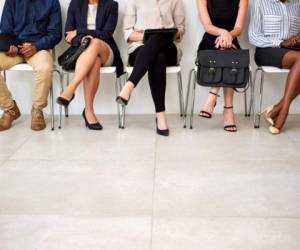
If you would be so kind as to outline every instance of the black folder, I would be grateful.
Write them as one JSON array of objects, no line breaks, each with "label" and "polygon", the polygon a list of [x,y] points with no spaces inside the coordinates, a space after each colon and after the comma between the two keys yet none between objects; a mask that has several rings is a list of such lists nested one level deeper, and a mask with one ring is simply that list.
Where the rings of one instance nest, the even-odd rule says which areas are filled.
[{"label": "black folder", "polygon": [[151,36],[155,34],[159,34],[164,36],[171,40],[171,41],[175,40],[175,37],[178,31],[178,29],[176,28],[171,28],[167,29],[149,29],[145,30],[144,34],[143,43],[145,43],[149,38]]}]

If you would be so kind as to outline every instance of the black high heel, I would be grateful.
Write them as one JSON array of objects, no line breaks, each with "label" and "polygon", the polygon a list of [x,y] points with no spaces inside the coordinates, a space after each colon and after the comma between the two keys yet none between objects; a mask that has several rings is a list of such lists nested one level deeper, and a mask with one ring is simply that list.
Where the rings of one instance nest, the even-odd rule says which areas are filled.
[{"label": "black high heel", "polygon": [[127,106],[129,101],[129,99],[127,100],[120,96],[117,96],[116,101],[117,103],[123,106]]},{"label": "black high heel", "polygon": [[169,129],[162,130],[158,128],[158,122],[156,117],[156,130],[157,134],[163,136],[167,136],[165,137],[169,136],[170,132]]},{"label": "black high heel", "polygon": [[82,115],[85,121],[85,125],[88,129],[93,130],[102,130],[103,128],[103,127],[99,122],[92,124],[89,123],[86,117],[85,113],[85,109],[84,108]]},{"label": "black high heel", "polygon": [[56,100],[56,101],[58,104],[63,106],[67,108],[72,101],[75,97],[75,94],[73,94],[72,98],[69,100],[66,99],[62,97],[58,97]]},{"label": "black high heel", "polygon": [[[202,110],[201,110],[199,114],[199,116],[203,118],[210,119],[212,118],[212,114],[206,111]],[[217,98],[221,96],[211,91],[208,93],[211,94],[217,97]],[[214,106],[215,108],[217,104],[217,99]]]},{"label": "black high heel", "polygon": [[[235,133],[237,132],[237,126],[233,124],[234,125],[230,125],[224,126],[224,129],[226,132]],[[224,106],[224,109],[233,109],[233,106],[228,107]]]}]

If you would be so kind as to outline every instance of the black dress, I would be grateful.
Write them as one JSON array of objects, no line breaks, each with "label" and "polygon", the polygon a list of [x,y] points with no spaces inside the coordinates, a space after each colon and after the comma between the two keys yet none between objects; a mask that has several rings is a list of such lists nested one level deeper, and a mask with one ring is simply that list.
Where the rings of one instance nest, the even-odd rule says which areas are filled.
[{"label": "black dress", "polygon": [[[240,0],[207,0],[207,6],[209,15],[211,19],[213,25],[220,28],[225,29],[229,31],[233,30],[237,19],[239,8]],[[209,34],[205,33],[201,42],[199,46],[199,50],[215,49],[215,41],[217,37]],[[238,41],[236,37],[233,41],[233,43],[239,50],[240,46]]]}]

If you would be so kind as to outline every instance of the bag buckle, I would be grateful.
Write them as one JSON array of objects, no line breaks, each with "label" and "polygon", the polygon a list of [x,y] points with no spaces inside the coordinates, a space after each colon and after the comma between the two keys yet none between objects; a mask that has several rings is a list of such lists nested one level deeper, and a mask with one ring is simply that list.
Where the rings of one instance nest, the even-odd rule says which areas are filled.
[{"label": "bag buckle", "polygon": [[238,71],[237,68],[237,64],[238,66],[239,62],[232,62],[233,66],[232,71],[231,69],[231,74],[236,75],[237,75]]},{"label": "bag buckle", "polygon": [[210,60],[209,63],[210,64],[209,73],[213,74],[216,73],[216,68],[215,67],[216,61],[214,60]]}]

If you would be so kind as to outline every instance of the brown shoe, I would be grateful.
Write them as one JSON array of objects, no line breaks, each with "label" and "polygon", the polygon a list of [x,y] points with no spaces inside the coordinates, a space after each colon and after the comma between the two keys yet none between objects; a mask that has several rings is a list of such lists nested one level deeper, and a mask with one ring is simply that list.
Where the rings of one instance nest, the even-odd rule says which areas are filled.
[{"label": "brown shoe", "polygon": [[15,101],[14,102],[14,106],[10,110],[4,111],[4,112],[0,120],[0,131],[2,131],[10,129],[12,125],[12,122],[17,119],[21,116],[21,114],[17,105]]},{"label": "brown shoe", "polygon": [[45,119],[44,118],[43,111],[39,109],[32,108],[31,114],[32,116],[31,129],[35,131],[39,131],[45,129],[46,127]]}]

